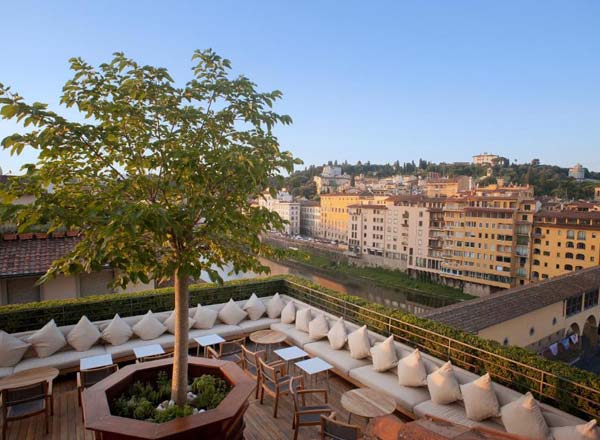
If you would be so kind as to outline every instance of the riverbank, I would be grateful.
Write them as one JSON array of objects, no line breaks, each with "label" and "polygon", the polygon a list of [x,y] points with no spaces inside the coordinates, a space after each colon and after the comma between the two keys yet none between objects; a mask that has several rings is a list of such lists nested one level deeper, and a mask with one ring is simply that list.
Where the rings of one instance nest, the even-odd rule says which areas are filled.
[{"label": "riverbank", "polygon": [[460,290],[451,287],[422,280],[415,279],[403,272],[383,268],[365,267],[354,266],[346,263],[338,262],[332,260],[322,255],[316,255],[305,250],[295,250],[287,249],[284,260],[336,275],[341,273],[348,276],[371,282],[379,286],[394,289],[413,291],[416,293],[447,298],[456,301],[462,301],[475,298],[474,296],[464,293]]}]

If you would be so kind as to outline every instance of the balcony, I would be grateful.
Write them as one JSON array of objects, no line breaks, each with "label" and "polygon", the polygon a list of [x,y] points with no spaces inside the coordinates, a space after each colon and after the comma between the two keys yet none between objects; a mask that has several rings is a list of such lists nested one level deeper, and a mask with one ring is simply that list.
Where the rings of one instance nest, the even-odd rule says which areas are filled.
[{"label": "balcony", "polygon": [[[600,390],[541,368],[539,364],[530,366],[531,354],[520,358],[516,349],[505,350],[466,334],[440,323],[434,323],[384,306],[372,304],[361,298],[342,295],[293,277],[274,277],[269,279],[245,280],[228,283],[222,287],[207,285],[197,286],[190,289],[191,304],[220,305],[231,299],[245,302],[253,292],[266,300],[277,291],[286,302],[294,301],[298,308],[311,307],[314,315],[323,312],[332,320],[342,317],[350,332],[366,323],[373,341],[382,341],[389,336],[393,336],[394,343],[402,358],[417,347],[432,365],[439,366],[449,359],[468,381],[488,371],[496,384],[521,392],[532,391],[536,397],[548,404],[587,419],[600,416]],[[170,313],[173,303],[171,291],[164,290],[139,294],[119,294],[107,299],[90,297],[79,303],[71,302],[34,305],[35,314],[26,306],[0,308],[1,327],[12,333],[31,331],[40,327],[52,316],[60,327],[75,322],[84,310],[93,322],[110,318],[118,305],[121,316],[138,316],[151,308],[156,312]],[[343,393],[358,386],[371,388],[385,396],[405,396],[404,392],[389,387],[400,387],[395,368],[383,373],[374,372],[370,359],[363,360],[361,364],[345,367],[338,362],[349,355],[346,349],[332,351],[326,338],[317,342],[305,339],[309,336],[291,325],[264,318],[265,323],[247,321],[248,326],[261,326],[285,333],[288,337],[287,342],[303,348],[311,356],[318,356],[335,366],[329,377],[329,404],[343,421],[349,415],[341,403]],[[66,432],[73,433],[73,438],[93,438],[90,432],[85,431],[77,401],[77,392],[72,371],[78,367],[70,367],[63,370],[54,387],[55,412],[51,418],[50,439],[63,439]],[[264,405],[252,397],[244,417],[245,425],[244,436],[248,439],[291,438],[293,433],[291,428],[292,402],[289,396],[280,398],[279,417],[272,418],[273,399],[265,395]],[[43,417],[16,422],[9,424],[9,439],[39,438],[43,436]],[[395,418],[401,424],[415,417],[396,397],[397,404]],[[302,427],[299,432],[299,439],[317,438],[320,434],[317,427]],[[369,429],[361,418],[353,417],[352,422],[364,429]],[[561,364],[559,372],[570,372],[570,367]],[[573,369],[573,378],[585,373]],[[248,343],[250,350],[255,347]],[[124,359],[123,364],[132,360]]]}]

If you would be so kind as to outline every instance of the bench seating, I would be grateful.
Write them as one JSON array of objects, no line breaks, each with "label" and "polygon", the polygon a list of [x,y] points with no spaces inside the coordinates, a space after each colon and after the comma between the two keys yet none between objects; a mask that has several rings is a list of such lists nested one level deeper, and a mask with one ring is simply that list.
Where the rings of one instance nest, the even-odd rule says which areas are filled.
[{"label": "bench seating", "polygon": [[[372,368],[371,359],[356,360],[351,357],[347,346],[340,350],[332,349],[327,338],[317,341],[312,340],[307,333],[296,329],[295,325],[281,323],[279,319],[271,319],[265,316],[254,321],[246,319],[237,325],[227,325],[217,321],[212,329],[190,329],[190,347],[196,347],[193,337],[216,333],[226,338],[234,336],[250,334],[254,331],[271,328],[286,334],[288,343],[302,348],[312,356],[318,356],[334,366],[334,372],[358,386],[366,386],[394,397],[399,411],[414,418],[429,415],[467,426],[479,426],[504,431],[501,419],[489,419],[478,423],[468,419],[462,402],[458,402],[448,405],[440,405],[431,401],[427,387],[407,387],[399,385],[396,368],[383,372],[377,372]],[[64,372],[77,371],[81,358],[107,353],[111,353],[116,362],[133,358],[133,348],[140,346],[159,343],[167,352],[173,348],[174,336],[167,332],[154,340],[141,340],[134,337],[124,344],[117,346],[99,343],[86,352],[78,352],[67,346],[64,350],[42,359],[37,358],[32,350],[13,368],[0,368],[0,377],[38,366],[54,366]],[[549,427],[570,426],[586,423],[580,419],[550,406],[541,404],[543,414]],[[520,398],[523,394],[498,384],[493,384],[501,406]],[[324,313],[331,327],[338,317],[332,315],[285,295],[280,295],[284,302],[294,301],[297,309],[309,307],[313,310],[313,317],[320,313]],[[444,364],[444,361],[424,353],[421,354],[428,374]],[[454,369],[459,383],[463,384],[476,380],[479,376],[455,366]],[[398,358],[404,357],[412,352],[413,348],[395,341]],[[381,342],[386,338],[382,335],[369,331],[370,343]],[[143,315],[123,318],[132,326],[141,319]],[[154,314],[160,321],[164,321],[172,312],[163,312]],[[353,323],[345,322],[347,334],[359,328]],[[95,323],[101,331],[109,324],[110,320]],[[25,339],[34,331],[15,334],[18,338]],[[73,326],[58,327],[66,336]],[[205,306],[218,311],[225,305],[223,304]],[[271,297],[264,297],[260,299],[266,304]],[[190,310],[190,317],[195,313],[195,308]],[[242,307],[245,301],[238,301]]]}]

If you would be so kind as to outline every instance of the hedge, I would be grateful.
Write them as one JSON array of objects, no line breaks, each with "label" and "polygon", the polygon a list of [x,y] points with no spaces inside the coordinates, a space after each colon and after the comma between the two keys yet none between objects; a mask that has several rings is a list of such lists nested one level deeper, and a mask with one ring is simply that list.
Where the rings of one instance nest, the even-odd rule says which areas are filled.
[{"label": "hedge", "polygon": [[[174,306],[173,288],[162,288],[133,293],[107,294],[73,299],[55,300],[0,306],[0,329],[10,333],[14,333],[39,329],[53,318],[59,326],[68,325],[77,323],[81,316],[85,315],[92,321],[98,321],[112,318],[117,313],[123,317],[143,314],[150,310],[157,312],[173,310]],[[231,298],[235,300],[242,300],[248,298],[253,292],[260,296],[268,296],[284,289],[284,279],[280,276],[271,277],[248,280],[238,280],[227,282],[220,286],[212,283],[193,285],[189,287],[190,297],[190,306],[194,306],[199,303],[205,305],[226,302]]]},{"label": "hedge", "polygon": [[[397,340],[408,344],[443,360],[451,360],[453,364],[480,375],[489,372],[495,381],[521,392],[531,391],[538,399],[576,415],[586,418],[594,417],[600,420],[600,375],[573,367],[561,362],[551,361],[521,347],[511,346],[507,347],[495,341],[485,339],[444,324],[372,302],[360,297],[342,294],[306,280],[287,275],[286,294],[326,311],[358,324],[366,324],[370,330],[388,336],[393,334]],[[340,303],[334,304],[310,294],[301,287],[317,290],[337,299]],[[343,302],[366,308],[358,311]],[[399,323],[390,327],[390,318]],[[541,379],[543,373],[544,387],[536,379]],[[592,390],[582,388],[576,385],[584,385]],[[385,315],[385,323],[378,314]],[[455,341],[449,343],[448,337]]]}]

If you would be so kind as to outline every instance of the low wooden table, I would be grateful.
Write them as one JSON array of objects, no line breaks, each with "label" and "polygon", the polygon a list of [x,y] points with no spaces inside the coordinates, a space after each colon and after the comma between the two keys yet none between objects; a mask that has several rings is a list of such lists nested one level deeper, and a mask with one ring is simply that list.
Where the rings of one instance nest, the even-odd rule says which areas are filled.
[{"label": "low wooden table", "polygon": [[59,375],[59,370],[52,367],[40,367],[21,371],[9,376],[4,377],[0,379],[0,390],[28,386],[42,381],[46,381],[50,384]]},{"label": "low wooden table", "polygon": [[358,415],[369,419],[388,415],[393,413],[396,408],[396,404],[395,399],[387,395],[369,388],[359,388],[345,392],[341,398],[341,403],[344,409],[349,412],[348,423],[352,414]]},{"label": "low wooden table", "polygon": [[272,345],[281,343],[286,340],[287,336],[283,333],[275,330],[266,329],[253,332],[249,335],[249,339],[256,344],[265,346],[267,353],[267,359],[269,359]]}]

